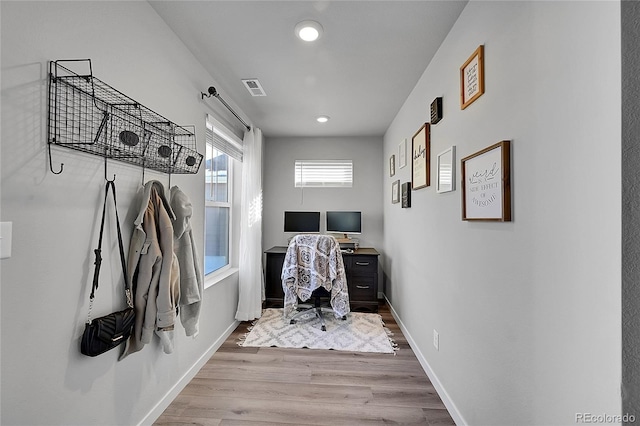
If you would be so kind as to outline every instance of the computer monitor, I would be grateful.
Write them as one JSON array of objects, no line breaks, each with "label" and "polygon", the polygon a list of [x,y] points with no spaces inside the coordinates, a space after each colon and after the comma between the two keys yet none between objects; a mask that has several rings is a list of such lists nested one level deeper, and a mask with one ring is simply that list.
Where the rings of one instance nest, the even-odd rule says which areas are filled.
[{"label": "computer monitor", "polygon": [[302,211],[284,211],[284,232],[291,233],[320,233],[320,212]]},{"label": "computer monitor", "polygon": [[350,234],[361,234],[361,211],[326,211],[326,232],[331,233],[335,233]]}]

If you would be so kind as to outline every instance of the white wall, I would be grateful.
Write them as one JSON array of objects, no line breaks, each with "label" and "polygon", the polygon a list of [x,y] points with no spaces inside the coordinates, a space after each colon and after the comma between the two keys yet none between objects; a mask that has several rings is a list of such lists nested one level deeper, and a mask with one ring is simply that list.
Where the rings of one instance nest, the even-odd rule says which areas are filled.
[{"label": "white wall", "polygon": [[[466,222],[461,220],[460,170],[455,193],[435,193],[435,166],[431,173],[432,187],[412,192],[412,207],[408,210],[389,202],[392,178],[384,177],[384,242],[387,295],[418,351],[446,392],[456,419],[466,424],[574,424],[577,413],[620,414],[621,353],[620,322],[621,249],[620,108],[620,6],[618,2],[496,2],[470,1],[385,135],[383,160],[397,152],[400,139],[410,138],[428,118],[429,103],[437,96],[444,96],[444,119],[432,127],[432,166],[437,154],[453,144],[457,146],[457,166],[460,159],[504,139],[512,140],[512,223]],[[459,106],[459,68],[480,43],[485,46],[486,93],[464,111]],[[432,345],[433,328],[441,335],[439,352]],[[399,170],[401,181],[410,181],[410,168]]]},{"label": "white wall", "polygon": [[[383,172],[380,168],[382,157],[382,140],[378,137],[337,137],[333,138],[266,138],[263,159],[264,166],[263,245],[264,249],[279,245],[287,246],[287,239],[294,235],[283,233],[283,212],[287,210],[314,211],[321,211],[321,232],[325,232],[325,212],[331,210],[353,210],[362,212],[362,234],[353,238],[359,238],[361,247],[374,247],[380,250],[383,242],[382,193],[379,189],[383,179]],[[294,188],[294,160],[312,160],[323,159],[353,160],[353,188]]]},{"label": "white wall", "polygon": [[[51,59],[92,58],[94,75],[141,103],[180,124],[196,124],[198,151],[204,152],[205,113],[215,113],[220,119],[229,120],[200,98],[200,91],[215,83],[146,2],[1,2],[2,84],[2,143],[1,220],[13,222],[13,256],[1,261],[2,356],[2,424],[85,425],[89,424],[128,425],[153,420],[176,384],[198,364],[233,327],[238,294],[236,274],[206,290],[200,322],[200,334],[196,339],[186,338],[178,325],[175,353],[165,356],[156,342],[118,363],[118,349],[92,359],[80,354],[79,341],[87,315],[89,287],[93,271],[93,249],[97,243],[99,212],[104,183],[103,159],[62,148],[53,147],[54,168],[64,161],[64,172],[57,176],[49,172],[46,151],[47,64]],[[104,241],[107,248],[93,314],[103,315],[123,305],[116,240],[112,237]],[[109,161],[109,174],[117,174],[118,205],[127,241],[132,227],[132,197],[142,181],[142,169]],[[197,175],[172,176],[171,185],[179,185],[192,199],[195,213],[193,224],[196,236],[203,234],[204,170]],[[168,176],[146,170],[145,180],[157,179],[168,185]],[[202,255],[202,238],[198,238],[198,247]]]}]

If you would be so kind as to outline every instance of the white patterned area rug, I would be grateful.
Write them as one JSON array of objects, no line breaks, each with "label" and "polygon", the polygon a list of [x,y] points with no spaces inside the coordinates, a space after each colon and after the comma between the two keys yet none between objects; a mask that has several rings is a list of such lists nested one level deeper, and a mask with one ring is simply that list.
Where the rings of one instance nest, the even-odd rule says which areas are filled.
[{"label": "white patterned area rug", "polygon": [[261,318],[250,328],[250,332],[241,338],[239,345],[245,347],[269,347],[292,348],[331,349],[342,351],[386,353],[395,353],[396,347],[391,338],[391,332],[385,328],[381,316],[377,314],[354,312],[349,313],[346,320],[336,319],[332,313],[325,314],[325,320],[327,331],[321,331],[319,320],[304,321],[293,324],[283,317],[283,310],[270,308],[264,310]]}]

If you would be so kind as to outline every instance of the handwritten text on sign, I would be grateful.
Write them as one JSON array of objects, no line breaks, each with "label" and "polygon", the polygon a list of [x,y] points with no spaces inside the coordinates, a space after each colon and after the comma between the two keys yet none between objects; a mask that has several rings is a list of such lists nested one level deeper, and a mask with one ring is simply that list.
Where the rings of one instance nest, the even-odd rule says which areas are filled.
[{"label": "handwritten text on sign", "polygon": [[471,62],[464,68],[464,88],[465,102],[474,96],[480,90],[479,83],[479,56],[475,56]]},{"label": "handwritten text on sign", "polygon": [[412,188],[415,189],[427,186],[429,185],[428,174],[429,172],[427,163],[428,157],[427,149],[428,133],[429,129],[427,124],[421,128],[421,130],[413,137],[412,162]]}]

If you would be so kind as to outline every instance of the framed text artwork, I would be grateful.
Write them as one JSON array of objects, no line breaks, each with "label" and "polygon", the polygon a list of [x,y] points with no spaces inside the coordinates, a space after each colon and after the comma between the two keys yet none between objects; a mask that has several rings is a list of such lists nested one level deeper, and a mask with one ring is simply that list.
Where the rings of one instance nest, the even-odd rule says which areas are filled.
[{"label": "framed text artwork", "polygon": [[429,123],[425,123],[415,134],[412,139],[412,179],[411,184],[413,190],[429,186],[430,184],[430,127]]},{"label": "framed text artwork", "polygon": [[497,143],[462,159],[461,163],[462,183],[462,220],[493,221],[511,221],[510,152],[510,141],[506,140]]},{"label": "framed text artwork", "polygon": [[481,44],[460,68],[460,93],[461,109],[464,109],[472,103],[484,93],[484,48]]},{"label": "framed text artwork", "polygon": [[446,150],[438,154],[436,164],[437,173],[436,190],[439,193],[449,192],[455,190],[455,146],[451,146]]},{"label": "framed text artwork", "polygon": [[397,180],[392,183],[392,203],[395,204],[400,202],[400,180]]}]

